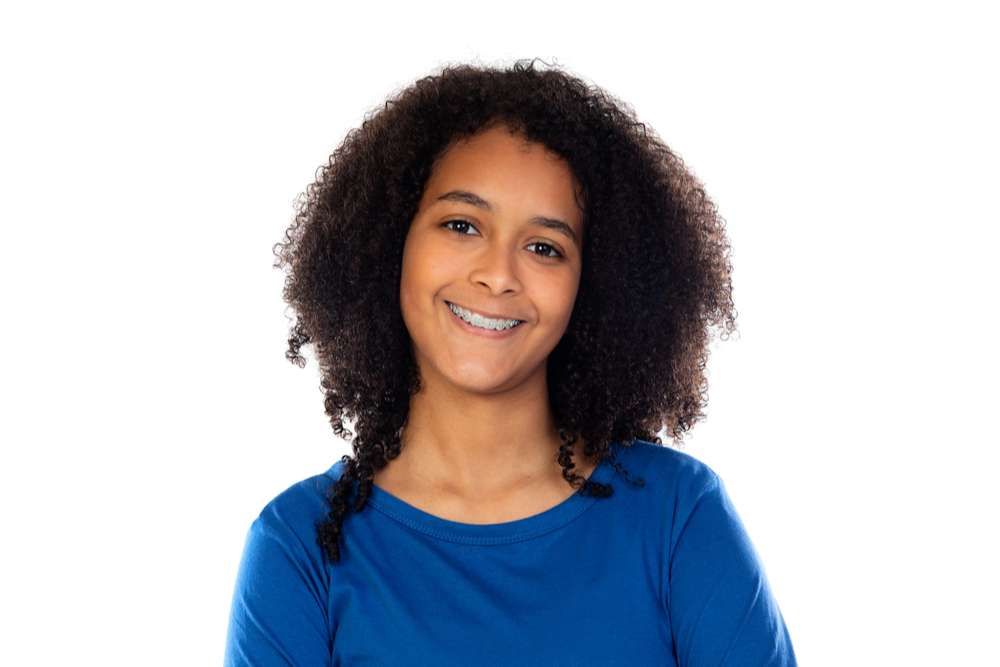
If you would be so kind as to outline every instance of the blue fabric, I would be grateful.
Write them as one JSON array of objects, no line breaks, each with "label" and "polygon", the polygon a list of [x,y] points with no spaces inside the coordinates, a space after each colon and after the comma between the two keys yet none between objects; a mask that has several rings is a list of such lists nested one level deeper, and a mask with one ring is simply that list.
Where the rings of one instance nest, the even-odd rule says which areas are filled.
[{"label": "blue fabric", "polygon": [[344,468],[340,460],[326,472],[294,484],[269,502],[249,528],[235,584],[225,648],[225,666],[412,665],[459,666],[525,665],[790,666],[797,664],[785,622],[768,585],[764,569],[718,475],[698,459],[667,446],[636,440],[629,445],[612,444],[617,460],[630,476],[644,478],[645,487],[634,487],[605,460],[594,470],[592,479],[614,484],[614,495],[600,500],[577,493],[547,511],[519,520],[491,525],[454,522],[426,513],[376,486],[363,512],[346,515],[341,563],[324,563],[313,524],[327,515],[324,493]]}]

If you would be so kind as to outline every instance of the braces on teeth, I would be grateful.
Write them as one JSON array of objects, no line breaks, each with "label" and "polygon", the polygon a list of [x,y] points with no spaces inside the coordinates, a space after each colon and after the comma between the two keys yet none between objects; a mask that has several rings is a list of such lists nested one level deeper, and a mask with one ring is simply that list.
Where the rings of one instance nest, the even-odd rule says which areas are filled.
[{"label": "braces on teeth", "polygon": [[506,330],[514,327],[520,324],[520,320],[511,320],[493,319],[484,317],[462,308],[454,304],[449,303],[448,305],[453,312],[465,321],[475,326],[486,329],[495,330]]}]

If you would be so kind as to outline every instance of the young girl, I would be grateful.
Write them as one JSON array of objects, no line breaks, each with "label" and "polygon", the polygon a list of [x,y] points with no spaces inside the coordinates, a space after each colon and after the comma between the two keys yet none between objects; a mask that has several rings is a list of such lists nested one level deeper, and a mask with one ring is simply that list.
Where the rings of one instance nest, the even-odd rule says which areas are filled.
[{"label": "young girl", "polygon": [[[334,433],[352,442],[353,451],[324,472],[294,484],[269,502],[250,527],[234,591],[226,647],[226,665],[795,665],[791,640],[757,554],[717,474],[696,458],[660,443],[661,429],[677,441],[703,414],[709,326],[735,331],[727,240],[716,207],[684,164],[624,103],[558,69],[518,61],[509,69],[450,66],[400,92],[349,134],[311,186],[276,253],[287,274],[284,295],[297,314],[286,356],[302,366],[301,346],[313,343]],[[343,421],[355,419],[355,435]]]}]

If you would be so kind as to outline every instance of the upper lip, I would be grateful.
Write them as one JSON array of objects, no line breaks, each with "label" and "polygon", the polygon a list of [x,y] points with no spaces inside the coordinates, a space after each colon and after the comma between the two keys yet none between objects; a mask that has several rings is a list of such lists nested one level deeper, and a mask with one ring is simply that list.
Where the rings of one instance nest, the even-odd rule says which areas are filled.
[{"label": "upper lip", "polygon": [[515,320],[524,321],[523,319],[506,315],[493,313],[465,306],[456,302],[446,300],[446,302],[460,307],[464,309],[488,318],[495,319]]}]

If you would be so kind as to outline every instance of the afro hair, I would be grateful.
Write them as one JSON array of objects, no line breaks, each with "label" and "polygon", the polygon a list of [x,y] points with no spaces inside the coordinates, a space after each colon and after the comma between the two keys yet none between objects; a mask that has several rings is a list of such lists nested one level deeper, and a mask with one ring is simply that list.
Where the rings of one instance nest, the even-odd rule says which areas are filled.
[{"label": "afro hair", "polygon": [[[728,245],[722,219],[698,180],[677,155],[621,101],[556,67],[537,68],[534,59],[503,68],[461,64],[444,66],[393,96],[350,131],[298,200],[294,219],[275,248],[276,267],[285,269],[284,298],[295,312],[285,357],[302,367],[301,347],[312,342],[320,370],[326,409],[335,434],[352,443],[353,456],[343,456],[344,474],[329,488],[329,516],[316,523],[317,539],[327,560],[339,562],[341,532],[346,513],[364,508],[376,473],[399,454],[411,396],[420,389],[420,379],[400,310],[399,287],[404,241],[434,163],[454,142],[500,123],[563,158],[581,185],[585,234],[579,290],[567,330],[546,361],[550,404],[563,443],[554,455],[568,484],[586,494],[607,498],[612,487],[573,474],[572,445],[582,436],[589,461],[611,460],[610,443],[637,439],[663,444],[657,434],[664,430],[677,442],[704,414],[710,325],[723,328],[723,340],[736,329]],[[344,419],[354,419],[355,435],[345,427]]]}]

